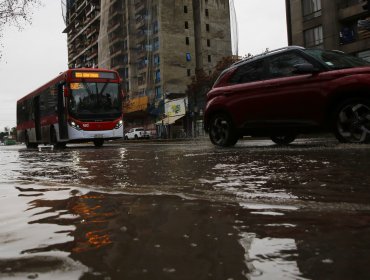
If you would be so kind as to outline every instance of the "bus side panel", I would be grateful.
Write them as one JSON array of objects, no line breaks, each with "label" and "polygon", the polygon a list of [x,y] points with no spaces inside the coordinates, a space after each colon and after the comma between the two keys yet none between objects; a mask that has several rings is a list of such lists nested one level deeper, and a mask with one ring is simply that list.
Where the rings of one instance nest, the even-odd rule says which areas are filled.
[{"label": "bus side panel", "polygon": [[25,131],[23,130],[17,130],[17,141],[20,142],[25,142]]},{"label": "bus side panel", "polygon": [[35,129],[35,140],[36,142],[40,142],[42,140],[41,137],[41,129],[40,104],[40,96],[35,96],[33,100],[33,106],[34,104],[33,111],[33,117]]},{"label": "bus side panel", "polygon": [[59,139],[62,140],[66,140],[69,138],[67,121],[66,112],[66,107],[64,95],[64,85],[60,84],[57,89],[58,97],[57,103],[58,113],[59,135]]},{"label": "bus side panel", "polygon": [[56,134],[58,135],[57,127],[58,121],[57,104],[58,100],[57,93],[57,85],[53,85],[50,87],[45,89],[40,95],[40,105],[41,127],[42,143],[51,143],[51,129],[55,129]]},{"label": "bus side panel", "polygon": [[44,143],[50,143],[50,125],[44,125],[41,127],[42,141]]},{"label": "bus side panel", "polygon": [[27,136],[30,142],[36,142],[36,139],[34,119],[34,110],[33,99],[27,99],[17,104],[17,131],[18,141],[23,142],[25,141],[26,135],[27,133]]}]

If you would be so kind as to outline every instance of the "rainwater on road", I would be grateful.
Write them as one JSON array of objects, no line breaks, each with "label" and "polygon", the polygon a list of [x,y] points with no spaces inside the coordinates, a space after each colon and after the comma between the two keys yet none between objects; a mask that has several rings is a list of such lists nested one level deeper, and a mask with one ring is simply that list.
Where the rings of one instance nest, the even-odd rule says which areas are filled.
[{"label": "rainwater on road", "polygon": [[288,147],[279,147],[268,141],[243,141],[233,148],[222,149],[213,146],[207,141],[161,142],[113,142],[98,150],[91,145],[72,145],[63,150],[39,149],[28,150],[23,146],[0,146],[0,279],[171,279],[182,280],[221,279],[225,280],[254,279],[370,279],[370,145],[344,145],[330,139],[300,140]]}]

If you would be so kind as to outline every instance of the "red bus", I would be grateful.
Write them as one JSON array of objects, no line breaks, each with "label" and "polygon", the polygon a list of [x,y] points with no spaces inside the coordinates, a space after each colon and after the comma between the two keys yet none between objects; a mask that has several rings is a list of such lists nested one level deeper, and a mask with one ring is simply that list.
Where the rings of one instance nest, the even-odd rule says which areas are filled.
[{"label": "red bus", "polygon": [[92,142],[98,147],[102,146],[105,140],[119,139],[123,137],[122,102],[123,97],[120,87],[120,78],[117,72],[103,69],[80,68],[68,70],[46,84],[17,101],[17,133],[18,141],[25,142],[27,148],[35,148],[39,144],[51,144],[62,149],[67,143]]}]

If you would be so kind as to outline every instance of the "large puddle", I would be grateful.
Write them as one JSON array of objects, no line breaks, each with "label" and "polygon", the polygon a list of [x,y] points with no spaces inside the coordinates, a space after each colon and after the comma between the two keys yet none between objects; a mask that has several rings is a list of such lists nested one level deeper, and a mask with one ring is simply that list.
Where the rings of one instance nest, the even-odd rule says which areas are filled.
[{"label": "large puddle", "polygon": [[279,148],[263,142],[249,147],[240,145],[232,149],[217,149],[206,143],[189,142],[184,144],[137,144],[108,146],[102,149],[96,149],[86,146],[76,146],[62,150],[27,150],[20,146],[0,147],[0,279],[7,279],[246,279],[356,279],[367,279],[370,275],[368,263],[370,223],[370,214],[368,185],[370,181],[368,147],[334,145],[330,143],[300,144],[287,148]]}]

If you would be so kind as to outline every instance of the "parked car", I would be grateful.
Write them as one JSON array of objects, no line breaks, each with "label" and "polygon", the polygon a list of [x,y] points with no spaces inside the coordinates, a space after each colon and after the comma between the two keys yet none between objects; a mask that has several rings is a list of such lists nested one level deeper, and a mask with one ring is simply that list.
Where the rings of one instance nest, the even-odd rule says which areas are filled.
[{"label": "parked car", "polygon": [[223,72],[216,81],[212,89],[208,92],[204,118],[205,129],[209,134],[210,139],[213,144],[226,147],[235,145],[241,136],[257,136],[270,137],[276,144],[288,144],[294,141],[299,134],[323,131],[332,132],[340,142],[361,143],[370,142],[370,63],[356,57],[336,51],[330,51],[318,49],[308,49],[293,46],[276,50],[237,62]]},{"label": "parked car", "polygon": [[137,127],[139,128],[133,128],[128,131],[125,135],[124,139],[126,140],[133,139],[149,139],[150,137],[150,136],[149,132],[145,131],[146,130],[142,127]]}]

